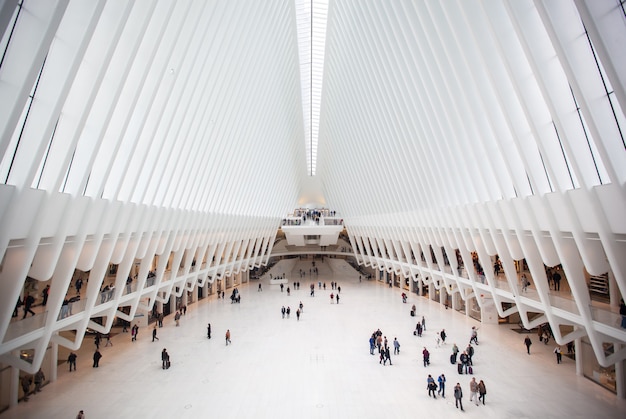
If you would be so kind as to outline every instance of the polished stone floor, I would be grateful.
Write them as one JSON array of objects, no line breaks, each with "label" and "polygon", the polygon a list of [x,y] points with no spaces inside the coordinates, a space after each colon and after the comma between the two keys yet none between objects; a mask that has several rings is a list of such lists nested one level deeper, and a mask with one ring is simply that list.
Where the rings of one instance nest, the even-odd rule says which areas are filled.
[{"label": "polished stone floor", "polygon": [[[0,415],[0,419],[47,418],[73,418],[82,408],[87,418],[274,418],[446,418],[456,416],[490,418],[626,418],[626,402],[585,378],[576,375],[574,361],[566,357],[561,365],[556,364],[553,345],[541,345],[534,334],[530,357],[526,352],[522,336],[505,325],[482,325],[470,318],[414,295],[403,305],[400,296],[402,291],[371,281],[359,282],[358,274],[336,259],[319,264],[319,277],[308,276],[310,262],[300,261],[287,273],[292,289],[294,280],[301,280],[301,289],[281,293],[279,285],[270,285],[268,276],[261,280],[263,291],[258,291],[258,280],[240,287],[241,304],[210,297],[190,306],[178,328],[170,315],[158,332],[159,342],[151,342],[151,329],[140,329],[138,341],[132,342],[129,334],[117,334],[112,338],[113,346],[103,347],[99,369],[92,368],[93,342],[86,338],[79,353],[78,371],[69,373],[66,364],[60,364],[59,380],[44,387],[43,391]],[[485,381],[487,389],[486,405],[477,406],[469,402],[469,375],[459,376],[449,360],[452,342],[463,348],[467,345],[472,325],[479,327],[479,341],[474,358],[474,376]],[[379,327],[391,343],[396,336],[401,344],[401,354],[392,357],[393,366],[383,366],[369,353],[368,338]],[[426,375],[438,376],[443,373],[447,378],[446,398],[429,398],[426,389]],[[416,304],[419,317],[426,316],[426,331],[421,339],[412,335],[416,320],[408,315],[412,304]],[[452,388],[459,381],[463,388],[465,413],[455,408]],[[337,281],[342,290],[339,304],[330,302],[330,281]],[[170,352],[172,367],[162,371],[160,357],[163,347]],[[420,354],[425,346],[431,351],[431,366],[424,368]],[[436,333],[445,327],[448,343],[436,348]],[[326,281],[327,290],[315,289],[315,296],[311,298],[309,284]],[[280,311],[283,305],[292,309],[290,318],[282,319]],[[226,347],[224,337],[227,328],[232,332],[232,344]],[[298,322],[294,312],[302,300],[304,311]],[[212,324],[213,339],[206,338],[206,324]],[[299,278],[300,268],[306,272],[306,278]]]}]

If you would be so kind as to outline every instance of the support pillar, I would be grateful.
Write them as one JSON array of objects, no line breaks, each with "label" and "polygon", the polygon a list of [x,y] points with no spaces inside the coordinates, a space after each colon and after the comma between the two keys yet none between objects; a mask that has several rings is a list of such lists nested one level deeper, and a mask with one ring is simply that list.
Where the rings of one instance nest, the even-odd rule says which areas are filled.
[{"label": "support pillar", "polygon": [[582,341],[580,338],[576,338],[574,342],[575,342],[575,349],[576,371],[576,375],[581,376],[583,376],[583,362],[582,349],[583,351]]},{"label": "support pillar", "polygon": [[50,369],[49,378],[50,382],[54,382],[57,380],[58,372],[58,344],[53,339],[50,344],[51,344],[50,355]]},{"label": "support pillar", "polygon": [[20,372],[19,368],[13,367],[12,365],[11,369],[10,390],[9,402],[9,406],[12,407],[16,406],[18,403],[19,394],[20,378],[19,374]]},{"label": "support pillar", "polygon": [[[626,399],[626,378],[624,372],[625,362],[623,360],[616,363],[615,366],[616,393],[618,399]],[[614,343],[616,348],[623,348],[623,345],[618,343]]]}]

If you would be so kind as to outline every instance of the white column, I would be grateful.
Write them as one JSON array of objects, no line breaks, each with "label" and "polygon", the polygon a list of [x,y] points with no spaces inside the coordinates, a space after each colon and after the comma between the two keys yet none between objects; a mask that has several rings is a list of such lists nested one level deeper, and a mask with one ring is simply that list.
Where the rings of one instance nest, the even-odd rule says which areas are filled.
[{"label": "white column", "polygon": [[[626,399],[626,384],[625,380],[626,378],[624,372],[625,361],[623,360],[616,363],[615,366],[616,393],[618,399]],[[624,346],[619,343],[615,342],[614,344],[616,348],[620,348],[617,350],[621,350]]]},{"label": "white column", "polygon": [[49,377],[51,383],[57,380],[58,370],[58,344],[53,339],[50,344],[51,344],[50,357],[50,372]]},{"label": "white column", "polygon": [[11,369],[10,391],[9,402],[9,406],[12,407],[16,406],[18,403],[20,381],[19,372],[20,372],[19,368],[14,367],[10,367]]}]

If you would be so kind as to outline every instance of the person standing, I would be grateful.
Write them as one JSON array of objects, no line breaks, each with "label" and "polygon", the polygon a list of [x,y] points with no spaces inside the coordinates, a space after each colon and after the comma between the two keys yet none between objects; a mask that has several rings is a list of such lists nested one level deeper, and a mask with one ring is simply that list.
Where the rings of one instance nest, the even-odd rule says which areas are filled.
[{"label": "person standing", "polygon": [[299,322],[300,314],[300,309],[297,309],[296,312],[297,319]]},{"label": "person standing", "polygon": [[176,327],[179,327],[180,323],[180,320],[181,316],[180,311],[177,310],[174,318],[176,323]]},{"label": "person standing", "polygon": [[557,346],[554,350],[555,355],[556,353],[557,364],[560,364],[562,361],[562,354],[560,346]]},{"label": "person standing", "polygon": [[208,339],[211,339],[211,325],[212,324],[208,323],[207,328],[207,335]]},{"label": "person standing", "polygon": [[425,331],[426,331],[426,323],[425,318],[423,315],[421,321],[422,330]]},{"label": "person standing", "polygon": [[283,306],[282,305],[281,312],[283,320],[285,318],[286,308]]},{"label": "person standing", "polygon": [[45,376],[41,368],[35,373],[34,378],[34,382],[35,386],[34,393],[37,393],[41,391],[41,388],[45,380]]},{"label": "person standing", "polygon": [[524,341],[525,344],[527,348],[527,352],[529,356],[530,354],[530,347],[532,344],[532,343],[531,339],[527,336]]},{"label": "person standing", "polygon": [[154,340],[159,340],[159,338],[157,336],[157,324],[155,324],[153,329],[152,332],[152,342],[156,341]]},{"label": "person standing", "polygon": [[521,278],[522,284],[522,292],[526,293],[527,291],[527,289],[530,284],[530,283],[527,277],[526,278],[526,274],[522,274]]},{"label": "person standing", "polygon": [[430,362],[429,363],[429,358],[430,354],[426,347],[425,346],[422,352],[423,354],[423,361],[424,367],[428,366]]},{"label": "person standing", "polygon": [[299,306],[300,312],[303,313],[303,305],[302,301],[300,301]]},{"label": "person standing", "polygon": [[478,384],[479,400],[481,400],[483,405],[485,405],[486,386],[485,385],[483,381],[484,380],[480,380]]},{"label": "person standing", "polygon": [[396,337],[394,337],[394,343],[393,341],[394,349],[394,355],[399,354],[400,350],[400,345]]},{"label": "person standing", "polygon": [[460,355],[460,361],[464,372],[466,375],[468,371],[469,361],[469,357],[465,351]]},{"label": "person standing", "polygon": [[226,346],[231,343],[231,334],[229,329],[227,329],[227,331],[225,335]]},{"label": "person standing", "polygon": [[455,387],[454,388],[454,393],[456,409],[460,407],[461,411],[464,411],[462,404],[462,399],[463,395],[462,390],[460,383],[457,383]]},{"label": "person standing", "polygon": [[331,304],[334,303],[334,295],[332,292],[330,295],[330,302]]},{"label": "person standing", "polygon": [[76,417],[76,419],[85,419],[84,411],[82,410],[80,410]]},{"label": "person standing", "polygon": [[438,392],[439,395],[440,393],[442,397],[445,398],[445,388],[446,378],[444,374],[442,373],[438,378],[439,387]]},{"label": "person standing", "polygon": [[336,295],[336,303],[339,304],[340,297],[338,292]]},{"label": "person standing", "polygon": [[96,349],[93,356],[93,368],[98,368],[99,366],[99,361],[102,357],[101,353]]},{"label": "person standing", "polygon": [[100,334],[101,333],[97,332],[94,338],[94,343],[96,347],[96,349],[99,349],[100,345],[101,337],[100,339]]},{"label": "person standing", "polygon": [[165,347],[162,351],[161,355],[162,361],[162,369],[166,369],[169,368],[169,355]]},{"label": "person standing", "polygon": [[620,301],[620,305],[619,312],[621,316],[621,326],[622,328],[626,328],[626,302],[625,304],[623,297]]},{"label": "person standing", "polygon": [[46,286],[42,292],[42,296],[43,300],[42,302],[42,306],[46,306],[47,305],[48,297],[49,297],[50,285],[46,285]]},{"label": "person standing", "polygon": [[479,402],[478,397],[478,384],[475,377],[472,377],[472,379],[469,384],[470,390],[470,402],[473,400],[478,407]]},{"label": "person standing", "polygon": [[290,307],[289,305],[286,309],[286,312],[287,318],[290,318]]},{"label": "person standing", "polygon": [[456,364],[457,357],[459,352],[459,349],[455,342],[452,348],[452,355],[453,355],[451,359],[452,360],[451,364]]},{"label": "person standing", "polygon": [[131,341],[136,341],[137,339],[138,332],[138,328],[137,324],[136,324],[132,326],[131,331]]},{"label": "person standing", "polygon": [[68,357],[69,371],[72,372],[72,366],[75,372],[76,370],[76,361],[77,357],[76,353],[72,352],[71,351]]},{"label": "person standing", "polygon": [[561,277],[560,275],[556,270],[552,276],[552,278],[554,285],[554,290],[556,291],[560,291],[560,285]]},{"label": "person standing", "polygon": [[369,340],[370,350],[370,354],[373,355],[374,355],[374,351],[376,347],[376,339],[375,334],[372,334],[372,335]]}]

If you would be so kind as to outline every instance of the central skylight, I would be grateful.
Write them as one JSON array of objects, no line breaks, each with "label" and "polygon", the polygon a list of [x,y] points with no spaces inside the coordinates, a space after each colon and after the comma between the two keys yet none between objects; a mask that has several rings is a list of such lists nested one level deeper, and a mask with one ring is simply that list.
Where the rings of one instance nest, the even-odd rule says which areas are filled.
[{"label": "central skylight", "polygon": [[305,135],[305,143],[307,159],[307,171],[310,177],[316,175],[316,165],[319,127],[319,120],[324,61],[324,54],[328,7],[328,0],[295,0],[296,6],[301,76],[302,105]]}]

